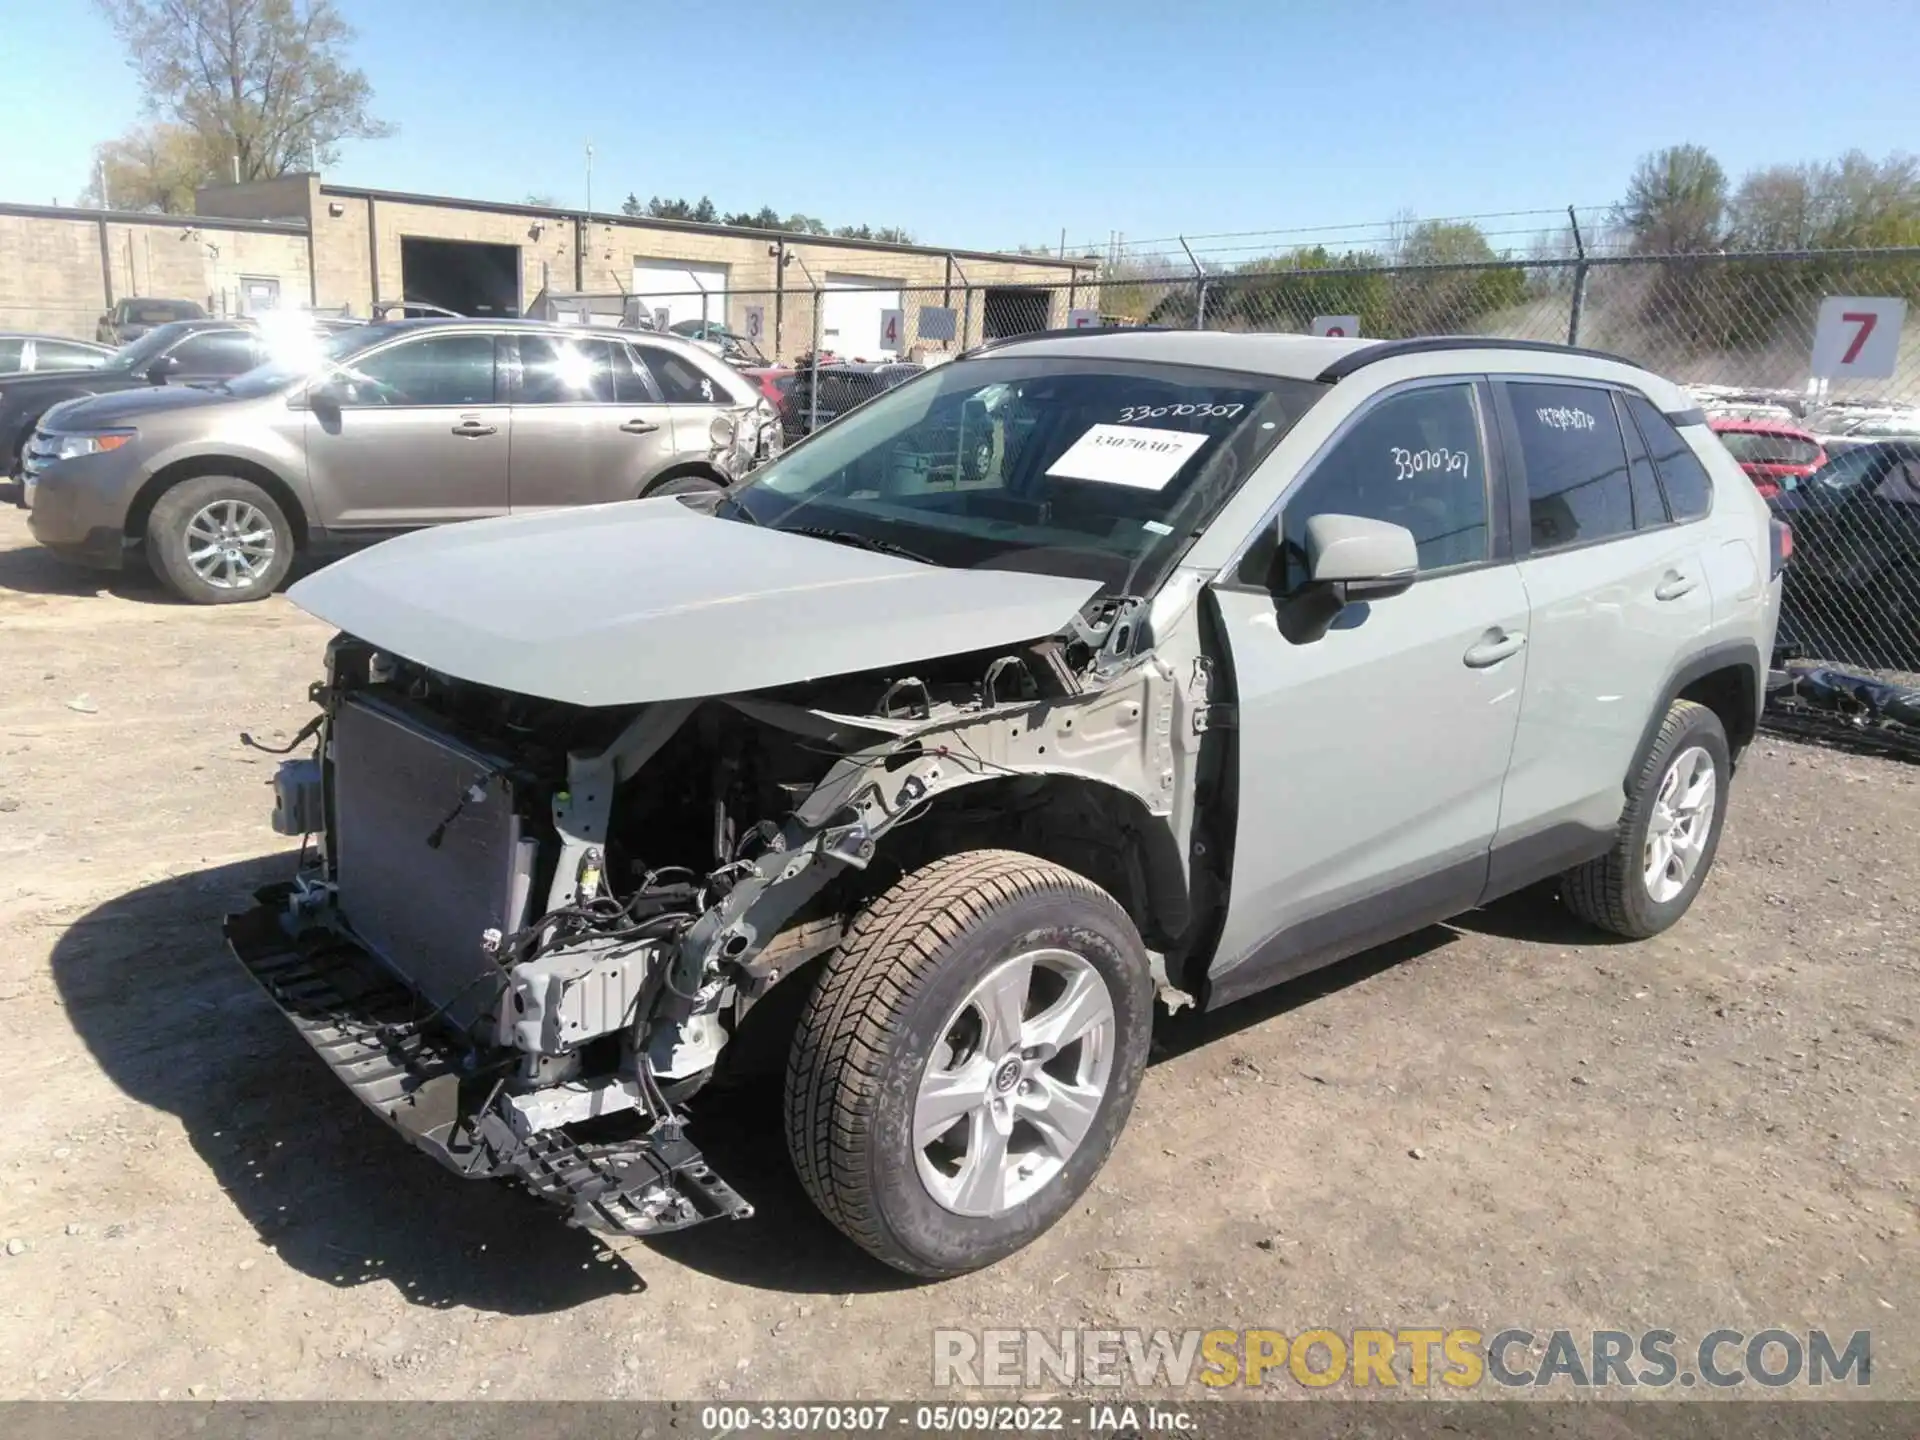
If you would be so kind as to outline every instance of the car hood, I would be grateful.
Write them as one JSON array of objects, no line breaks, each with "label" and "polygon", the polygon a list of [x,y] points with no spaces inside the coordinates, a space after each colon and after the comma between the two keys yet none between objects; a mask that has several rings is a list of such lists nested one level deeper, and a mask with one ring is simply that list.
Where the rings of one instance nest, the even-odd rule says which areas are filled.
[{"label": "car hood", "polygon": [[159,386],[143,383],[136,388],[123,388],[70,401],[57,408],[60,425],[114,426],[140,416],[158,412],[202,407],[212,404],[233,403],[239,398],[215,389],[178,384]]},{"label": "car hood", "polygon": [[338,562],[293,586],[289,598],[312,614],[378,647],[454,677],[514,692],[588,706],[621,705],[737,693],[1031,640],[1064,627],[1099,588],[1095,582],[1040,574],[948,569],[706,515],[665,497],[434,528],[403,536]]}]

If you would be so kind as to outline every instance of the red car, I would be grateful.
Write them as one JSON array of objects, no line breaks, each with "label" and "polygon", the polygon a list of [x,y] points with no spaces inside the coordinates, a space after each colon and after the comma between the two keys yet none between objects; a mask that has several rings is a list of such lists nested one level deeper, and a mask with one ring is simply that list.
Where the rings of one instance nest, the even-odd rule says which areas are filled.
[{"label": "red car", "polygon": [[1774,421],[1714,418],[1709,423],[1764,499],[1774,499],[1795,482],[1803,481],[1828,460],[1819,439],[1803,430]]}]

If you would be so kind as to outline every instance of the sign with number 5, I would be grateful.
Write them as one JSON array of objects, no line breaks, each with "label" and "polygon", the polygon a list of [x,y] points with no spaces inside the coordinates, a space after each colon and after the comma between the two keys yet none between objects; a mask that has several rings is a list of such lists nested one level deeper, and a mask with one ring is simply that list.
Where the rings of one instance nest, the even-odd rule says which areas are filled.
[{"label": "sign with number 5", "polygon": [[1826,297],[1820,305],[1812,352],[1810,374],[1815,379],[1888,379],[1895,374],[1901,333],[1906,313],[1906,302],[1899,298]]}]

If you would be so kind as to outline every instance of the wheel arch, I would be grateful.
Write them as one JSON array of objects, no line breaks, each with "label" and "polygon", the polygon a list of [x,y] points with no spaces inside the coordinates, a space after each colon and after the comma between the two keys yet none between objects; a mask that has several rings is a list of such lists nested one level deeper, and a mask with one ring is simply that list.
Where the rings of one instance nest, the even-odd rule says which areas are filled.
[{"label": "wheel arch", "polygon": [[641,499],[656,494],[661,486],[676,479],[697,478],[709,480],[724,490],[732,483],[712,463],[705,461],[686,461],[674,464],[649,479],[640,493]]},{"label": "wheel arch", "polygon": [[123,532],[131,539],[144,539],[148,520],[161,495],[182,482],[206,476],[229,476],[254,483],[267,493],[281,509],[293,531],[296,548],[303,549],[308,545],[309,528],[305,509],[292,486],[271,469],[255,461],[229,455],[215,454],[186,457],[163,466],[145,481],[129,506]]},{"label": "wheel arch", "polygon": [[1077,772],[1043,771],[1011,775],[990,775],[939,791],[927,800],[921,813],[882,834],[868,887],[891,885],[893,877],[955,852],[979,849],[1004,849],[1029,854],[1073,871],[1107,891],[1120,904],[1149,948],[1163,952],[1176,947],[1189,927],[1192,913],[1190,884],[1177,836],[1167,817],[1155,815],[1140,797],[1122,786]]},{"label": "wheel arch", "polygon": [[1657,703],[1647,718],[1633,761],[1623,780],[1623,788],[1630,787],[1643,768],[1656,742],[1667,712],[1677,699],[1703,704],[1717,715],[1727,736],[1730,754],[1736,764],[1743,750],[1755,738],[1764,697],[1764,666],[1758,645],[1748,640],[1716,645],[1693,655],[1675,668],[1660,691]]}]

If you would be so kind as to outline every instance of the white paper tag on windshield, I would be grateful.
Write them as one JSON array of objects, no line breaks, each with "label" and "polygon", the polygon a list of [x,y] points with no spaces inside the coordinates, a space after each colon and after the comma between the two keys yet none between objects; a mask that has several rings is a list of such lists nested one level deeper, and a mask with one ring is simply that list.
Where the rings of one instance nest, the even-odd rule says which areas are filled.
[{"label": "white paper tag on windshield", "polygon": [[1184,465],[1185,461],[1212,438],[1206,434],[1130,425],[1096,424],[1068,448],[1045,473],[1050,476],[1154,490],[1162,489]]}]

